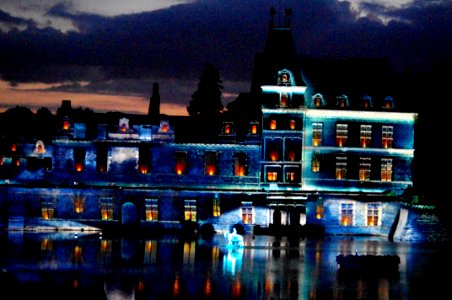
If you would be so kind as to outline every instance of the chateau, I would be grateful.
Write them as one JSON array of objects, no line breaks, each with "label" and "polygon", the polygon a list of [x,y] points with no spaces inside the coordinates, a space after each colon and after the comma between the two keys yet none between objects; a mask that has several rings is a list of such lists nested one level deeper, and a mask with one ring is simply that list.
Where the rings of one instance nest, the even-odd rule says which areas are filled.
[{"label": "chateau", "polygon": [[[94,136],[88,133],[86,124],[71,120],[71,101],[63,100],[62,111],[68,112],[50,143],[35,141],[3,141],[0,154],[0,225],[11,230],[96,230],[126,226],[151,232],[155,230],[181,229],[189,225],[201,229],[207,225],[219,232],[238,226],[246,232],[289,227],[293,233],[309,227],[321,228],[327,234],[350,234],[386,236],[390,238],[422,240],[427,238],[416,226],[416,213],[400,200],[413,185],[414,141],[417,113],[397,111],[396,99],[379,91],[352,98],[347,94],[331,95],[331,90],[323,92],[303,67],[303,60],[296,56],[289,22],[277,27],[271,20],[264,52],[256,56],[250,99],[257,99],[260,108],[258,119],[247,120],[246,133],[239,140],[235,122],[224,120],[217,142],[202,143],[177,140],[177,131],[169,118],[154,115],[159,103],[151,102],[149,114],[159,121],[136,124],[126,117],[119,118],[116,124],[97,124]],[[353,93],[364,92],[359,82]]]}]

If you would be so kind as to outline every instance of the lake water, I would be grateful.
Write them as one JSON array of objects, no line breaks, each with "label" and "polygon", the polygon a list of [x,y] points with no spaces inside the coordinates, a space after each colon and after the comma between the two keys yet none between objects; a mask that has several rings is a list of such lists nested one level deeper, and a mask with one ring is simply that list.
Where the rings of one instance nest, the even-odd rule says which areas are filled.
[{"label": "lake water", "polygon": [[[39,233],[3,232],[0,236],[0,299],[213,299],[414,299],[447,299],[450,291],[451,249],[449,243],[425,244],[391,242],[384,238],[366,237],[327,237],[319,239],[245,235],[243,249],[233,250],[226,248],[227,241],[223,235],[215,234],[212,239],[194,239],[173,235],[153,237],[141,237],[127,238],[96,233]],[[398,255],[401,260],[397,271],[392,273],[378,272],[370,268],[362,272],[344,275],[338,267],[335,257],[340,254]]]}]

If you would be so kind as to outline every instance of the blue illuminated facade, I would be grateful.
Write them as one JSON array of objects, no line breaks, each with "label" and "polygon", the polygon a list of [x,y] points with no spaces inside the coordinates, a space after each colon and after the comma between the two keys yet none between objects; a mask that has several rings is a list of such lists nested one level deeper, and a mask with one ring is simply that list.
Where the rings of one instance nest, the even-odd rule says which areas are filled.
[{"label": "blue illuminated facade", "polygon": [[[3,226],[15,230],[48,228],[92,230],[130,226],[151,232],[160,229],[181,229],[190,225],[201,230],[206,224],[218,231],[226,231],[236,224],[248,232],[264,229],[289,229],[300,233],[309,226],[319,227],[328,234],[367,234],[387,236],[394,238],[423,239],[422,234],[413,231],[407,236],[411,215],[401,202],[403,195],[413,184],[414,136],[417,113],[395,111],[393,97],[380,98],[377,106],[370,96],[364,96],[351,106],[346,95],[340,95],[333,101],[325,98],[311,86],[305,84],[299,69],[292,59],[286,63],[278,61],[271,80],[264,79],[256,95],[261,103],[260,120],[250,120],[245,139],[237,140],[233,121],[224,121],[217,143],[204,143],[176,142],[176,132],[169,118],[161,118],[157,124],[131,124],[129,118],[119,118],[117,125],[97,124],[95,138],[89,137],[86,124],[73,122],[69,117],[62,120],[62,125],[51,143],[18,141],[4,146],[0,158],[0,208]],[[287,35],[289,28],[271,27],[270,36],[278,32]]]}]

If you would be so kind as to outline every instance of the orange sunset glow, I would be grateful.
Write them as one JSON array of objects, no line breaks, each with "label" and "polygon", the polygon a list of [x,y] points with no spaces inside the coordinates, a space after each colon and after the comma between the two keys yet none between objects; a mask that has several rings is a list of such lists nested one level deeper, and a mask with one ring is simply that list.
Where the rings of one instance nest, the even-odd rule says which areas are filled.
[{"label": "orange sunset glow", "polygon": [[[47,89],[58,86],[58,84],[42,84],[34,83],[22,84],[12,87],[8,82],[0,80],[0,113],[12,107],[19,106],[27,107],[34,111],[42,107],[46,107],[53,112],[61,105],[61,101],[66,99],[71,100],[73,107],[79,107],[88,108],[98,112],[116,111],[135,114],[147,114],[148,111],[149,99],[145,97],[135,96],[113,95],[94,93],[82,93],[58,91],[50,91]],[[187,115],[186,106],[175,104],[167,104],[162,101],[160,108],[161,113],[173,116],[183,115]]]}]

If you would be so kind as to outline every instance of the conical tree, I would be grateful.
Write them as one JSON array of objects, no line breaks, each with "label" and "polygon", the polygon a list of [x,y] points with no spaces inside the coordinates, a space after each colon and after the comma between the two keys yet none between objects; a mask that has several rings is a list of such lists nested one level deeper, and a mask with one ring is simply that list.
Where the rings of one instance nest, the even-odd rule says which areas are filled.
[{"label": "conical tree", "polygon": [[199,78],[198,89],[192,94],[192,98],[187,109],[190,116],[201,119],[214,119],[220,114],[224,107],[221,101],[223,85],[218,69],[213,65],[207,62],[202,74]]}]

